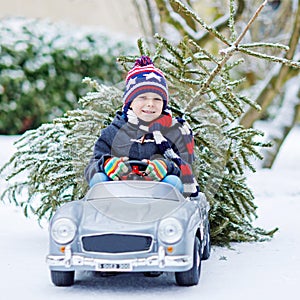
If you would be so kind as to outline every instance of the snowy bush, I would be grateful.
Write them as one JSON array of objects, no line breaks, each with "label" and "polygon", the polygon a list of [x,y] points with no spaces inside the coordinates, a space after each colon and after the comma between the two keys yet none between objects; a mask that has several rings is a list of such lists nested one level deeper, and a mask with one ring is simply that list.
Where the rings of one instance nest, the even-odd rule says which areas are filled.
[{"label": "snowy bush", "polygon": [[121,71],[115,61],[115,57],[129,51],[130,47],[129,42],[117,41],[106,35],[87,29],[74,28],[60,23],[56,24],[40,20],[17,18],[6,18],[1,20],[0,27],[0,133],[11,134],[21,133],[28,129],[37,127],[42,123],[50,121],[68,110],[77,106],[77,99],[86,93],[86,86],[81,83],[83,77],[89,76],[105,83],[118,83],[121,79]]}]

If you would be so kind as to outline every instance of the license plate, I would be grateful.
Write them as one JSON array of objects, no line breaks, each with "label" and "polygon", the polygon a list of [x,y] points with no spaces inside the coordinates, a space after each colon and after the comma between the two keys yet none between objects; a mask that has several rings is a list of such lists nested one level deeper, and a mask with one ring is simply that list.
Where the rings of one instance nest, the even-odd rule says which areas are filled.
[{"label": "license plate", "polygon": [[97,263],[96,268],[96,270],[103,271],[128,271],[132,270],[132,267],[130,263]]}]

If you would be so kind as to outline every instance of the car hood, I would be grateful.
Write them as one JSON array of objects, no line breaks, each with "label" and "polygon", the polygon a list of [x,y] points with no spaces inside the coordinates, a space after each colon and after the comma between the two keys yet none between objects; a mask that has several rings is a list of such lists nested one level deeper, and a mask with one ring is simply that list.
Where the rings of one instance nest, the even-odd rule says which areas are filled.
[{"label": "car hood", "polygon": [[[97,219],[102,218],[108,219],[120,222],[135,223],[154,222],[171,215],[177,214],[176,212],[183,207],[185,207],[185,202],[174,201],[162,199],[148,199],[144,200],[140,199],[117,198],[110,198],[112,199],[100,200],[91,200],[86,202],[85,213],[86,218],[88,213],[91,216],[94,212],[98,213],[93,217]],[[188,212],[184,208],[182,212],[184,214]]]}]

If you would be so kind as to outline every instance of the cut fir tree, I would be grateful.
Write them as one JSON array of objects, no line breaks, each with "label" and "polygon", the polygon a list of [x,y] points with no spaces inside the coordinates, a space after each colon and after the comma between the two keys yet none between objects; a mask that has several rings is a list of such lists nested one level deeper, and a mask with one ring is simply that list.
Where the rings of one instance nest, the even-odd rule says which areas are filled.
[{"label": "cut fir tree", "polygon": [[[239,53],[240,42],[259,12],[259,9],[242,32],[237,38],[233,28],[233,16],[229,28],[231,35],[227,37],[207,26],[205,28],[213,33],[211,39],[216,39],[226,48],[221,48],[214,54],[198,45],[193,39],[184,38],[176,45],[158,34],[154,43],[150,45],[139,39],[138,44],[139,53],[125,57],[119,57],[119,61],[127,71],[138,56],[149,55],[156,65],[165,73],[168,80],[170,95],[170,106],[174,116],[182,117],[188,121],[194,132],[196,161],[193,167],[201,190],[209,200],[211,208],[210,215],[212,243],[223,245],[235,241],[258,241],[267,239],[273,235],[276,230],[268,231],[252,226],[252,220],[257,217],[253,194],[247,184],[246,171],[255,171],[253,161],[261,158],[260,149],[271,145],[262,141],[263,133],[257,129],[241,127],[237,121],[243,112],[245,105],[254,105],[251,100],[237,90],[242,80],[231,79],[231,71],[243,62],[240,57],[235,58],[235,53]],[[55,210],[64,203],[82,198],[88,189],[83,177],[83,171],[92,154],[93,146],[102,129],[111,121],[117,109],[122,107],[122,89],[100,85],[95,81],[87,79],[83,80],[95,89],[79,101],[82,108],[67,112],[64,117],[56,119],[52,124],[43,125],[37,129],[25,133],[17,143],[17,151],[6,166],[1,169],[2,174],[8,171],[8,178],[12,183],[2,196],[23,207],[26,215],[32,212],[39,220],[51,217]],[[196,22],[204,23],[198,16],[186,9],[180,0],[175,2],[182,6],[183,11],[193,17]],[[13,180],[22,172],[26,172],[26,180],[17,182]],[[27,192],[27,200],[17,195],[22,190]],[[234,15],[234,10],[230,8],[230,13]],[[284,63],[292,62],[280,61]]]}]

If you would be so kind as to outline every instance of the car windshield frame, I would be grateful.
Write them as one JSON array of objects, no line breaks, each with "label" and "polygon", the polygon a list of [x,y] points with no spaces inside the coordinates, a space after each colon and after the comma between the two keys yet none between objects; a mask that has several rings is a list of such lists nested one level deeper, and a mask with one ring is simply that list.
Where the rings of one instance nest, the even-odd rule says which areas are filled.
[{"label": "car windshield frame", "polygon": [[166,200],[180,202],[184,201],[184,198],[180,192],[176,188],[169,184],[165,183],[152,181],[129,180],[127,181],[111,181],[98,183],[91,188],[86,195],[85,199],[86,201],[95,200],[105,200],[113,198],[122,199],[143,199],[143,201],[149,200]]}]

